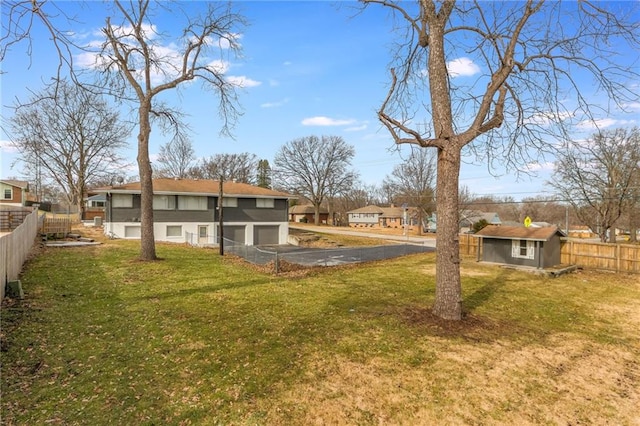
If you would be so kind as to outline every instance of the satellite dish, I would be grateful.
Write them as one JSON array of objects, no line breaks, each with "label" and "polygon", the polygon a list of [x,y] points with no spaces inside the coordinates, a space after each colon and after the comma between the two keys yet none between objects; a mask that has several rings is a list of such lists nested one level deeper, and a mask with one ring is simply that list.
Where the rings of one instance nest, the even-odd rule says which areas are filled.
[{"label": "satellite dish", "polygon": [[124,182],[124,178],[122,176],[118,176],[116,179],[116,180],[118,184],[122,184]]}]

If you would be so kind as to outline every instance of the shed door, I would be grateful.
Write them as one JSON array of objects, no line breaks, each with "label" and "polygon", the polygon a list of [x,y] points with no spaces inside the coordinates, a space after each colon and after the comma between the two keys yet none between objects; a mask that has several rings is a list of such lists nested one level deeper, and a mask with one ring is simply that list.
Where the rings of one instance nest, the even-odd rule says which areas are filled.
[{"label": "shed door", "polygon": [[224,237],[226,241],[230,240],[238,244],[245,245],[245,226],[239,225],[224,225]]},{"label": "shed door", "polygon": [[279,226],[277,225],[273,226],[262,225],[258,226],[254,226],[254,245],[275,245],[279,244]]}]

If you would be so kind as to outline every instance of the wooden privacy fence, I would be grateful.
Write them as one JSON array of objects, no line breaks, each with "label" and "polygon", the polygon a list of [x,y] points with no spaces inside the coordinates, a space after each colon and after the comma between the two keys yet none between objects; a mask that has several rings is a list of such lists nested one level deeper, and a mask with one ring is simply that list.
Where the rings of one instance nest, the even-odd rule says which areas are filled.
[{"label": "wooden privacy fence", "polygon": [[6,282],[17,280],[23,264],[26,260],[27,256],[35,241],[38,231],[38,211],[34,209],[24,220],[19,226],[10,233],[0,237],[0,300],[4,298],[5,294]]},{"label": "wooden privacy fence", "polygon": [[[561,263],[567,265],[577,265],[589,269],[599,269],[620,272],[640,273],[640,245],[624,244],[610,244],[598,242],[572,239],[561,239]],[[477,252],[480,239],[470,234],[460,234],[459,237],[461,255],[468,255],[477,258]]]},{"label": "wooden privacy fence", "polygon": [[0,210],[0,232],[9,232],[17,228],[25,219],[28,215],[32,213],[32,209],[26,210],[14,209],[16,210]]},{"label": "wooden privacy fence", "polygon": [[47,217],[44,221],[43,227],[41,233],[49,236],[64,237],[71,232],[72,220],[69,218],[55,218]]},{"label": "wooden privacy fence", "polygon": [[627,272],[640,273],[640,245],[622,244],[611,244],[596,242],[590,242],[571,240],[564,240],[561,244],[561,262],[564,264],[574,264],[591,269],[599,269],[610,270],[620,272]]}]

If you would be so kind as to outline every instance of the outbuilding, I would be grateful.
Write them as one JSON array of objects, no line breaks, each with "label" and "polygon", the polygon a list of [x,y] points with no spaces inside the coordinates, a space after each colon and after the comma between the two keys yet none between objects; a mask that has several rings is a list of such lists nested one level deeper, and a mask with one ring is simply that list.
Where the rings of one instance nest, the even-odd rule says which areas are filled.
[{"label": "outbuilding", "polygon": [[555,226],[537,228],[520,226],[498,226],[488,225],[474,235],[479,238],[478,260],[509,265],[524,266],[542,269],[555,266],[561,264],[561,238],[566,236],[562,230]]}]

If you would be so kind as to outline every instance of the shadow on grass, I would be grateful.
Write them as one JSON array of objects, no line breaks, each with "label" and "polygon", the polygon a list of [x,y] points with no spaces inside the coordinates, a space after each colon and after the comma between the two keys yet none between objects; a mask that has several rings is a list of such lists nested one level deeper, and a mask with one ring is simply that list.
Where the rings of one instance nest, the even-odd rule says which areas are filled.
[{"label": "shadow on grass", "polygon": [[498,291],[504,288],[507,281],[505,274],[502,271],[498,276],[493,279],[489,280],[484,279],[482,280],[485,284],[480,287],[468,296],[464,297],[463,306],[464,311],[470,313],[486,303],[494,297]]}]

